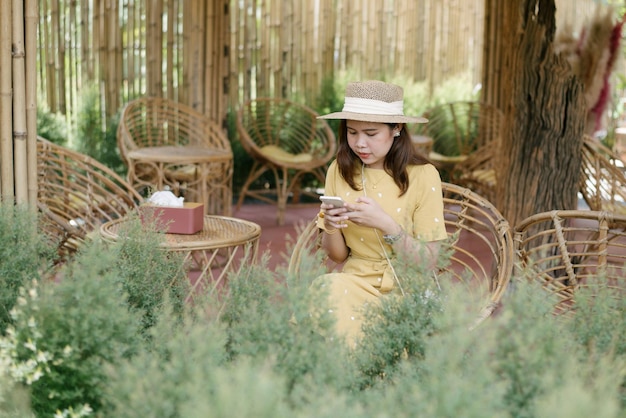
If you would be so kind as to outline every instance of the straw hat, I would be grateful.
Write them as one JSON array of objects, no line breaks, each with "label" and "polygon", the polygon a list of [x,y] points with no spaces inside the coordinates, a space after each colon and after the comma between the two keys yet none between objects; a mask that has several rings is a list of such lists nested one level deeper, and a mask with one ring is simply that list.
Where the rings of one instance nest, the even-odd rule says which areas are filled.
[{"label": "straw hat", "polygon": [[429,121],[425,118],[419,117],[405,116],[403,110],[403,88],[396,85],[380,81],[372,80],[373,81],[353,82],[347,84],[345,95],[344,105],[342,111],[319,116],[318,119],[346,119],[370,122],[387,123],[425,123]]}]

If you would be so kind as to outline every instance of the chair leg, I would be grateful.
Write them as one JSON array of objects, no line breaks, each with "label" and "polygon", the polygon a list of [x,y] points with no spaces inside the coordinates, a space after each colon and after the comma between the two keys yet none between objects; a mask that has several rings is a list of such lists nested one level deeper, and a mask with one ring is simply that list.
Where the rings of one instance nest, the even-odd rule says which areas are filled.
[{"label": "chair leg", "polygon": [[239,211],[244,200],[246,195],[248,195],[248,191],[251,184],[266,171],[268,170],[268,167],[264,164],[259,163],[258,161],[254,161],[248,177],[241,189],[236,207],[236,211]]},{"label": "chair leg", "polygon": [[290,184],[288,174],[288,169],[282,167],[282,180],[281,182],[277,174],[279,173],[275,172],[277,184],[277,224],[280,226],[284,225],[285,214],[290,188]]}]

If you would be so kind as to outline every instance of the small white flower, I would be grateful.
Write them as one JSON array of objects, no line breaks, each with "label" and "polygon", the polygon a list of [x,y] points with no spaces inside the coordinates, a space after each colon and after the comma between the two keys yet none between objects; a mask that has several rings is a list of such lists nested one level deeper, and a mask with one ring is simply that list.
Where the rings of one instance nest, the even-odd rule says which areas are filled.
[{"label": "small white flower", "polygon": [[72,352],[73,351],[71,346],[67,345],[66,345],[63,350],[63,355],[66,357],[68,357]]},{"label": "small white flower", "polygon": [[30,337],[27,342],[24,343],[24,347],[31,350],[31,351],[36,352],[37,350],[37,346],[36,348],[35,342],[34,344],[30,339]]}]

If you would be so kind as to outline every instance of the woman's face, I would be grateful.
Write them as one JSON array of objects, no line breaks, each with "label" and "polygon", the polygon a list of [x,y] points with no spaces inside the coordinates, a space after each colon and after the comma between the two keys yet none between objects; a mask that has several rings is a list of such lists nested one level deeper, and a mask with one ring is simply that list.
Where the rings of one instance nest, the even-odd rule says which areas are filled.
[{"label": "woman's face", "polygon": [[367,122],[351,120],[346,120],[347,136],[348,145],[368,168],[383,169],[385,157],[389,151],[394,141],[394,133],[400,130],[399,126],[392,128],[387,124],[383,123]]}]

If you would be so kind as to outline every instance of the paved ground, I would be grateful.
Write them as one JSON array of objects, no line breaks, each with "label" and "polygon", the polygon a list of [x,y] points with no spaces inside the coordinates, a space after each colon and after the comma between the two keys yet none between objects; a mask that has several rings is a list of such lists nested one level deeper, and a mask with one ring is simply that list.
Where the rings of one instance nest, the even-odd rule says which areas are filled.
[{"label": "paved ground", "polygon": [[262,203],[243,204],[241,208],[238,212],[234,207],[232,216],[254,222],[260,225],[262,230],[259,247],[259,256],[269,251],[269,267],[274,268],[280,264],[287,264],[288,256],[285,251],[289,240],[295,241],[298,228],[315,218],[319,210],[319,203],[306,203],[289,205],[286,212],[284,226],[277,225],[276,216],[277,215],[276,206]]}]

